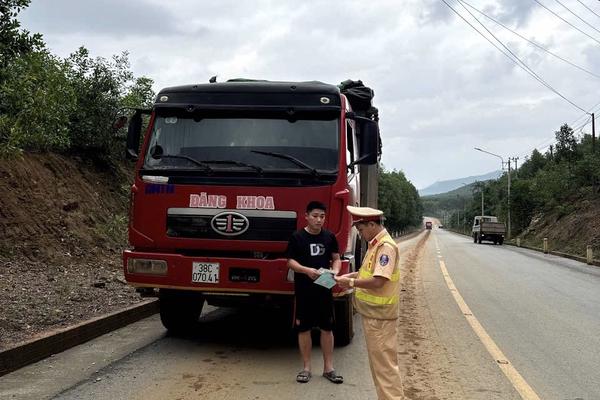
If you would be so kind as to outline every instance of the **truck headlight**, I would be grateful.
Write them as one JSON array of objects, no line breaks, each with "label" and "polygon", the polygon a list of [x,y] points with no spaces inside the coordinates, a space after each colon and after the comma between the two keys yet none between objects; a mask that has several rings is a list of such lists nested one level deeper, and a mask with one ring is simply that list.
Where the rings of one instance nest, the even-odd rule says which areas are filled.
[{"label": "truck headlight", "polygon": [[137,259],[131,258],[127,262],[127,272],[134,274],[159,275],[167,275],[168,269],[167,261],[161,260]]}]

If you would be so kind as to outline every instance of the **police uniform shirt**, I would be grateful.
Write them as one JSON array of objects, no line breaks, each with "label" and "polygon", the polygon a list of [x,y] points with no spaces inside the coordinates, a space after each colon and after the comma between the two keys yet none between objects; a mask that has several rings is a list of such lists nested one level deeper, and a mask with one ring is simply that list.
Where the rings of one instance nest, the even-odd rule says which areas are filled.
[{"label": "police uniform shirt", "polygon": [[[398,250],[390,244],[386,243],[381,244],[381,239],[389,233],[385,229],[370,241],[367,253],[364,259],[361,268],[367,268],[373,272],[373,276],[383,277],[387,280],[381,288],[373,289],[359,289],[368,294],[380,297],[390,298],[399,295],[399,280],[392,281],[392,275],[398,272]],[[355,299],[355,307],[360,314],[367,317],[379,319],[394,319],[398,318],[399,309],[398,303],[386,305],[371,304]],[[376,252],[372,265],[368,265],[373,256],[373,252]]]},{"label": "police uniform shirt", "polygon": [[[385,243],[379,247],[375,259],[375,264],[374,269],[373,276],[378,276],[383,277],[390,280],[395,270],[397,258],[397,250],[387,243]],[[371,242],[371,244],[374,248],[377,244],[378,240],[382,235],[383,236],[380,232]],[[382,233],[386,234],[387,232],[383,231]]]}]

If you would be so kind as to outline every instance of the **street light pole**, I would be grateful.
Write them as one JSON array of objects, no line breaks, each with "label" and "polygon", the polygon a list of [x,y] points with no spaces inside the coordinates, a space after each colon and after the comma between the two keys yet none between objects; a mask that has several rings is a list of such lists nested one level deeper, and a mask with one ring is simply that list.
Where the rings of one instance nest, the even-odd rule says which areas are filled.
[{"label": "street light pole", "polygon": [[[508,166],[508,177],[507,200],[508,209],[507,216],[507,236],[509,240],[511,237],[511,227],[510,198],[511,172],[510,157],[507,164]],[[505,162],[501,156],[479,148],[475,147],[474,149],[478,151],[486,153],[501,159],[502,171],[504,169]]]},{"label": "street light pole", "polygon": [[510,202],[511,198],[510,194],[511,184],[511,160],[509,156],[508,163],[508,200],[507,198],[508,205],[508,209],[507,216],[508,214],[507,229],[507,238],[510,239],[511,237],[511,204]]}]

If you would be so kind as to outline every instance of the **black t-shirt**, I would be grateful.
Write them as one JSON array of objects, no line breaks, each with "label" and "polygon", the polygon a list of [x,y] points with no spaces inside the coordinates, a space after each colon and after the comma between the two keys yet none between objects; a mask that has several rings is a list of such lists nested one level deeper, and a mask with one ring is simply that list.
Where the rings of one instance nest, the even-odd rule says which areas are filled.
[{"label": "black t-shirt", "polygon": [[[294,232],[288,243],[286,254],[288,258],[293,259],[304,266],[316,269],[323,268],[329,269],[332,259],[332,253],[339,253],[339,248],[337,240],[333,233],[323,228],[319,234],[312,234],[306,231],[306,229],[302,229]],[[295,288],[296,292],[311,288],[314,286],[320,286],[314,284],[312,279],[305,274],[299,273],[295,273]]]}]

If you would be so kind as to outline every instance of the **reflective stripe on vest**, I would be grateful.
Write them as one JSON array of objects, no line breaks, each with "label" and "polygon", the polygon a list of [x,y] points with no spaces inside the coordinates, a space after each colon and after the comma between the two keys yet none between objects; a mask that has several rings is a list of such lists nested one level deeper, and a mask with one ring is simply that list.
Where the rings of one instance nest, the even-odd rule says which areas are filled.
[{"label": "reflective stripe on vest", "polygon": [[[355,288],[355,297],[363,302],[380,305],[389,305],[396,304],[399,300],[399,295],[397,294],[389,297],[372,295],[359,288]],[[373,271],[371,268],[376,258],[379,248],[385,243],[391,244],[397,250],[396,244],[388,233],[380,241],[373,250],[365,269],[361,267],[359,271],[358,278],[363,279],[367,279],[373,277]],[[395,282],[399,280],[400,274],[399,268],[397,268],[399,254],[396,250],[396,264],[394,267],[394,271],[389,281]]]}]

